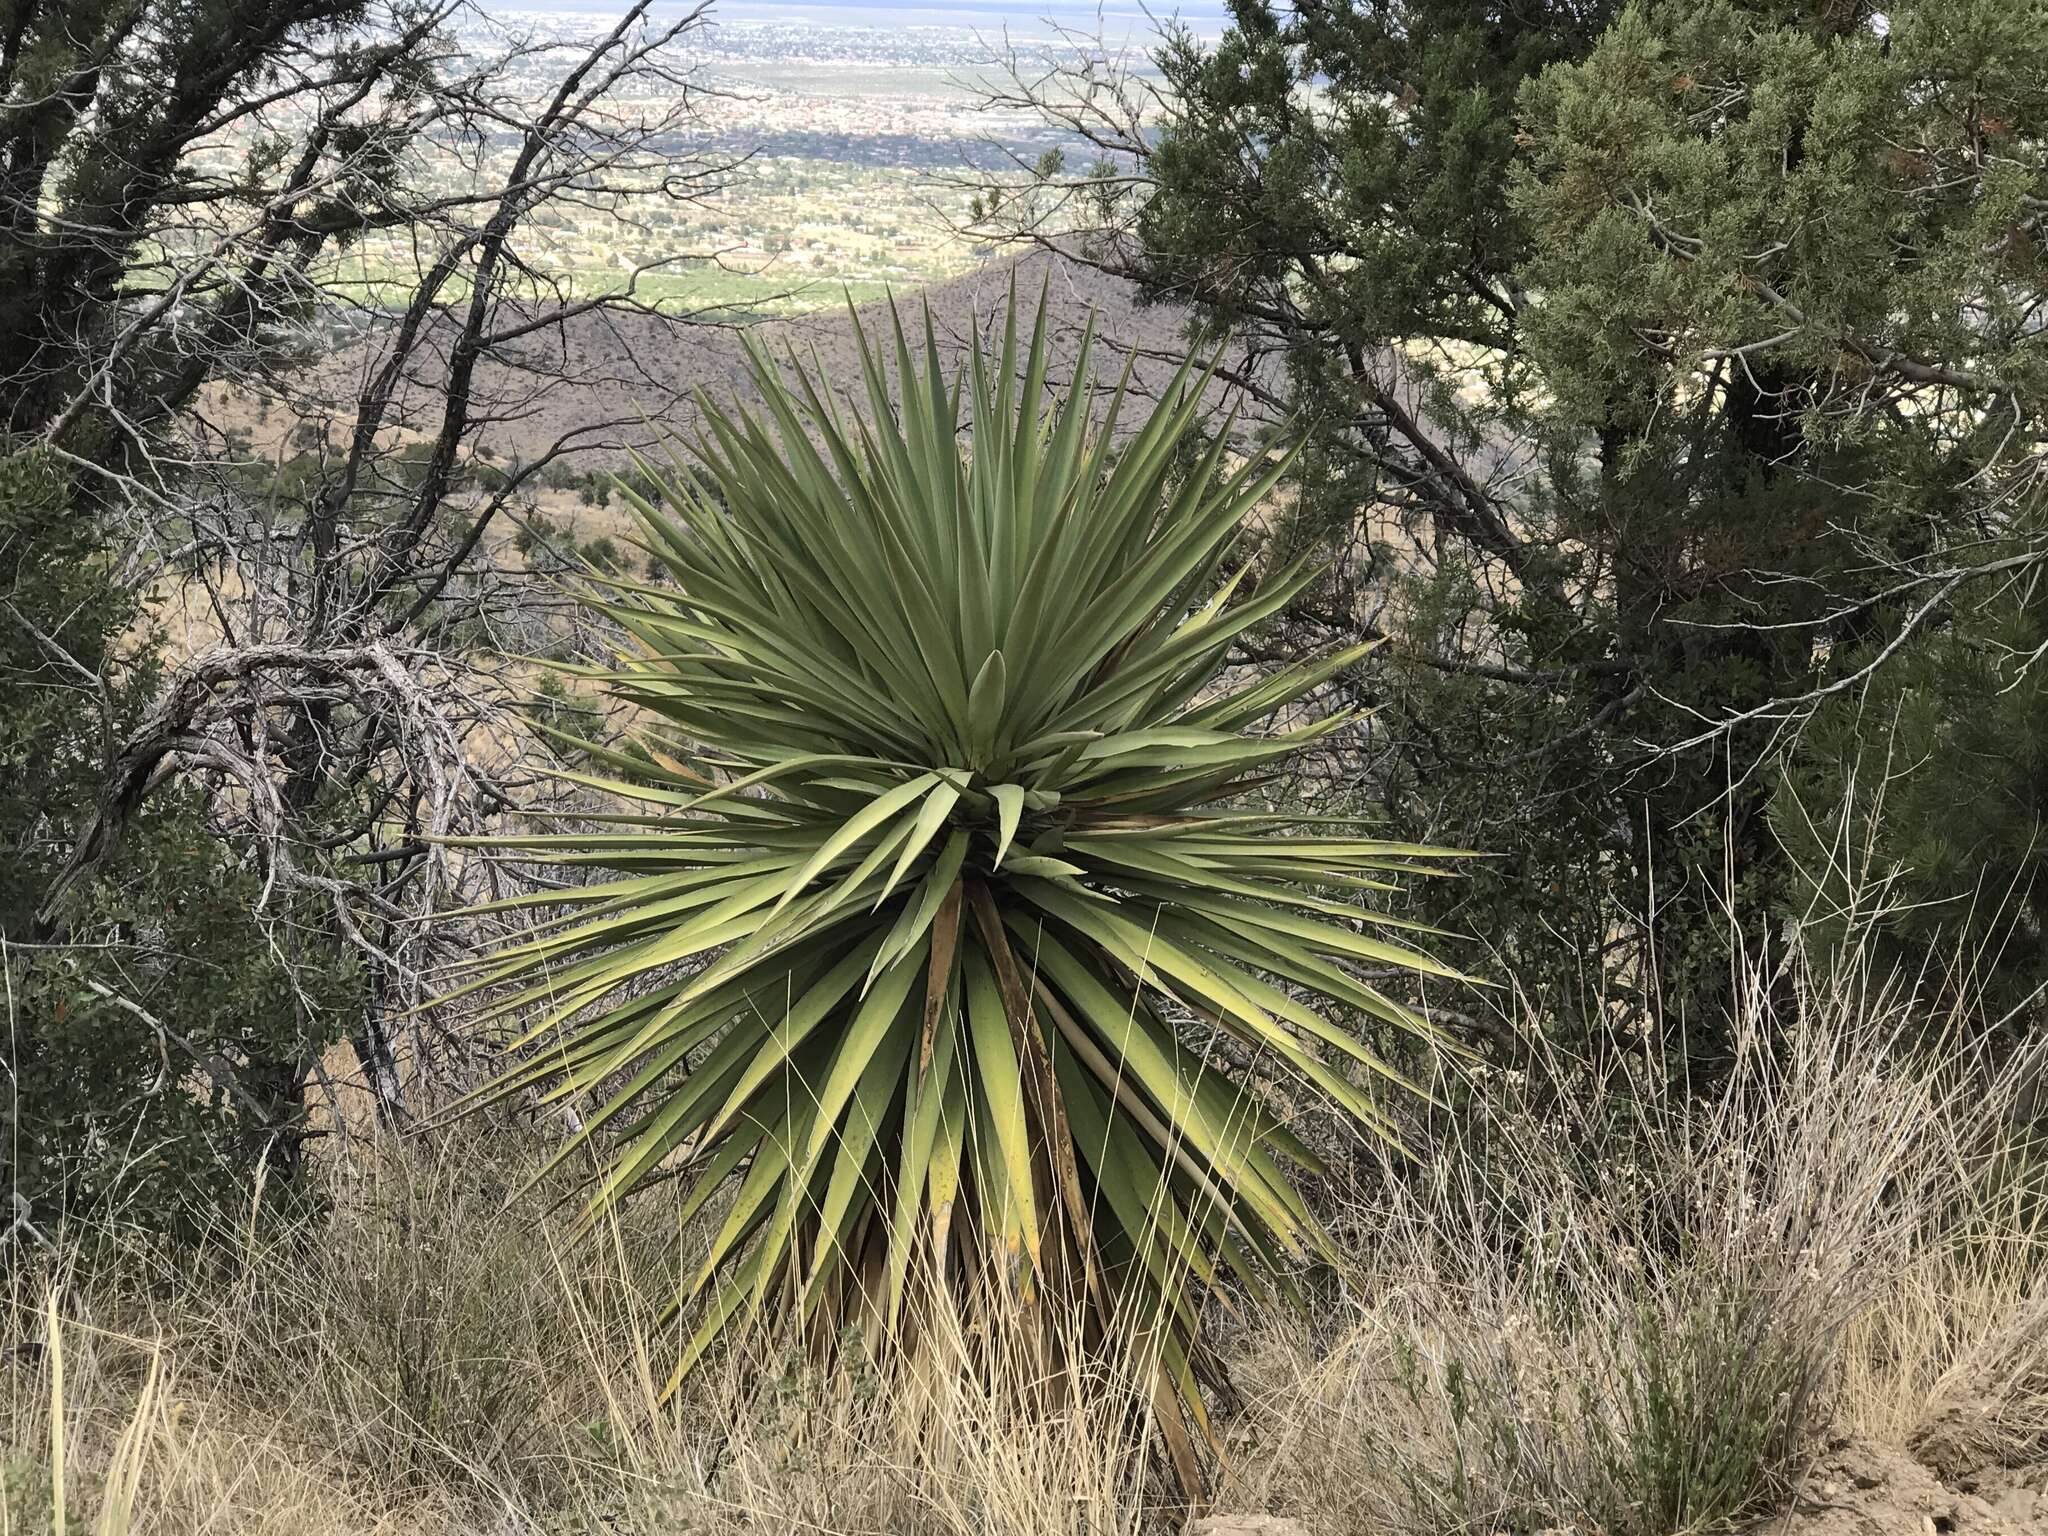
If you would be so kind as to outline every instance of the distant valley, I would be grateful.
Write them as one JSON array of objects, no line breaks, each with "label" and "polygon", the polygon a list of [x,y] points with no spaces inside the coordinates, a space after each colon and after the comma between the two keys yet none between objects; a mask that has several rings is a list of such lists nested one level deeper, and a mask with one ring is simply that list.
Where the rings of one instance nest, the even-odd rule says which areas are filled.
[{"label": "distant valley", "polygon": [[[657,113],[687,103],[688,124],[652,145],[675,161],[643,172],[647,183],[697,167],[720,167],[717,188],[683,201],[651,199],[622,219],[601,199],[552,206],[526,230],[524,258],[538,277],[581,296],[632,288],[636,297],[670,312],[713,309],[725,316],[800,313],[964,275],[988,255],[975,236],[962,175],[1035,162],[1050,150],[1080,153],[1087,147],[1025,110],[988,106],[980,87],[999,75],[999,52],[1010,47],[1031,71],[1074,56],[1079,40],[1032,27],[1010,32],[953,10],[721,6],[673,49],[674,87],[643,81],[635,103]],[[454,41],[474,59],[513,56],[506,70],[513,87],[541,100],[568,55],[562,47],[527,48],[533,39],[587,38],[609,15],[552,4],[466,19]],[[328,285],[372,308],[401,305],[416,281],[420,255],[408,236],[369,234],[333,260]],[[418,145],[413,178],[426,192],[458,194],[503,173],[518,145],[507,136],[476,144]],[[250,149],[229,134],[217,148],[225,163]],[[1102,18],[1110,36],[1125,22]]]}]

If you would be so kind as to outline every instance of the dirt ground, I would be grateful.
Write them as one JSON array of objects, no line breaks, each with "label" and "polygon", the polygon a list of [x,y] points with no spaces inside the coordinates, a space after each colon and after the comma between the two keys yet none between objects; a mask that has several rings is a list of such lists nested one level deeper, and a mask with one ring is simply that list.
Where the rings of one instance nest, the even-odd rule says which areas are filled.
[{"label": "dirt ground", "polygon": [[1814,1463],[1788,1509],[1751,1528],[1751,1536],[2023,1536],[2048,1529],[2048,1460],[2017,1467],[1949,1454],[1954,1445],[1935,1426],[1935,1432],[1916,1436],[1912,1450],[1845,1437],[1831,1442]]},{"label": "dirt ground", "polygon": [[[1915,1433],[1909,1448],[1843,1435],[1828,1441],[1809,1467],[1793,1499],[1783,1510],[1748,1527],[1745,1536],[2036,1536],[2048,1536],[2048,1442],[2028,1435],[2014,1436],[2009,1416],[1996,1413],[1985,1397],[1951,1405]],[[1227,1512],[1196,1519],[1184,1536],[1310,1536],[1309,1528],[1291,1517]],[[1556,1531],[1543,1536],[1579,1536],[1575,1531]]]}]

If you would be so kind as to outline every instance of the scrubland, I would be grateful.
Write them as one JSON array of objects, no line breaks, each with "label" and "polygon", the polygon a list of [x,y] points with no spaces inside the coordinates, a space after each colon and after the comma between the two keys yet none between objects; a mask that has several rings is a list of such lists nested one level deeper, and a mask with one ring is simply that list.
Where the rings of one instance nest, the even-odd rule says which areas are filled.
[{"label": "scrubland", "polygon": [[[1737,1529],[1780,1515],[1814,1530],[2027,1530],[2048,1449],[2048,1306],[2034,1052],[1989,1044],[1949,989],[1876,973],[1861,952],[1790,956],[1739,977],[1741,1031],[1708,1080],[1688,1078],[1674,1040],[1638,1039],[1597,1070],[1567,1050],[1531,1046],[1522,1069],[1443,1071],[1408,1158],[1356,1147],[1319,1198],[1345,1262],[1304,1272],[1299,1313],[1212,1296],[1208,1333],[1232,1380],[1215,1405],[1209,1519],[1264,1513],[1316,1533],[1572,1531],[1622,1536]],[[1105,1375],[1055,1399],[1034,1388],[1027,1363],[956,1319],[934,1325],[919,1371],[883,1379],[850,1347],[827,1368],[787,1340],[756,1335],[660,1402],[673,1341],[662,1312],[699,1234],[675,1231],[658,1190],[574,1245],[543,1196],[509,1199],[542,1149],[536,1132],[469,1123],[324,1163],[321,1213],[287,1222],[257,1203],[195,1251],[153,1249],[114,1226],[70,1234],[10,1272],[4,1321],[4,1531],[314,1536],[556,1532],[1114,1533],[1180,1529],[1192,1515],[1161,1471],[1144,1400]]]}]

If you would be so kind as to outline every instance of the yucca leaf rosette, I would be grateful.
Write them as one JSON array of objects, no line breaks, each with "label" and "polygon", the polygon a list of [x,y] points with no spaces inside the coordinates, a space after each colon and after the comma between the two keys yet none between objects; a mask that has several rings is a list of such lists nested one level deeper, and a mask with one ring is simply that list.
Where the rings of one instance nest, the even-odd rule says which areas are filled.
[{"label": "yucca leaf rosette", "polygon": [[538,925],[477,962],[490,1013],[521,1021],[520,1061],[485,1094],[576,1103],[581,1127],[559,1155],[592,1162],[586,1223],[654,1180],[681,1177],[683,1218],[715,1221],[708,1251],[684,1285],[678,1380],[726,1330],[768,1308],[900,1345],[938,1297],[1080,1310],[1090,1340],[1145,1340],[1156,1370],[1200,1424],[1198,1300],[1222,1279],[1266,1293],[1329,1243],[1294,1180],[1319,1168],[1270,1083],[1316,1094],[1371,1133],[1391,1134],[1376,1090],[1406,1084],[1366,1043],[1376,1031],[1434,1038],[1426,1020],[1365,978],[1390,971],[1457,980],[1404,923],[1367,905],[1407,874],[1446,870],[1441,851],[1374,840],[1354,821],[1248,807],[1247,792],[1300,749],[1346,727],[1341,712],[1302,720],[1301,702],[1369,649],[1355,644],[1251,678],[1226,665],[1233,640],[1285,609],[1315,573],[1305,565],[1258,574],[1236,551],[1247,518],[1289,468],[1284,453],[1234,460],[1220,431],[1192,464],[1178,458],[1202,413],[1205,377],[1185,368],[1147,418],[1120,437],[1126,390],[1092,423],[1086,341],[1066,391],[1049,390],[1045,305],[1024,340],[1013,300],[1000,344],[949,385],[927,317],[922,347],[861,344],[865,405],[844,409],[822,380],[754,353],[761,414],[706,410],[693,464],[635,507],[665,581],[591,577],[585,599],[633,642],[588,681],[638,708],[638,752],[572,740],[566,778],[614,797],[620,809],[560,834],[495,838],[492,849],[556,867],[564,886],[499,905],[551,909]]}]

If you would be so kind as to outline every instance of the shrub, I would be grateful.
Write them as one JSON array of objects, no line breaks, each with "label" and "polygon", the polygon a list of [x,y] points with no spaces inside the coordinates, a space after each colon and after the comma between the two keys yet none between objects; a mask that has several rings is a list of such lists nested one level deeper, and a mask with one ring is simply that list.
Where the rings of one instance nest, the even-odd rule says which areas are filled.
[{"label": "shrub", "polygon": [[[774,426],[712,414],[695,473],[662,484],[662,507],[629,493],[674,588],[598,578],[588,604],[626,629],[639,651],[589,675],[640,710],[649,760],[569,739],[629,810],[586,832],[496,839],[492,848],[614,878],[516,900],[560,909],[540,930],[478,960],[475,988],[503,988],[488,1012],[522,1019],[532,1056],[485,1095],[583,1101],[582,1126],[562,1158],[599,1154],[585,1226],[633,1191],[681,1172],[690,1213],[736,1182],[730,1213],[683,1289],[694,1315],[678,1378],[735,1322],[778,1310],[826,1344],[848,1335],[914,1352],[938,1305],[1021,1322],[1057,1360],[1069,1336],[1041,1322],[1086,1311],[1088,1351],[1127,1359],[1202,1425],[1197,1295],[1224,1278],[1259,1295],[1291,1288],[1288,1259],[1330,1251],[1289,1170],[1321,1169],[1244,1064],[1313,1090],[1368,1133],[1390,1128],[1363,1081],[1401,1082],[1358,1026],[1433,1040],[1425,1020],[1361,973],[1459,978],[1363,901],[1405,873],[1442,871],[1436,851],[1370,839],[1348,820],[1243,804],[1269,767],[1346,724],[1299,707],[1371,646],[1350,644],[1258,677],[1229,671],[1232,641],[1294,600],[1315,573],[1301,566],[1261,572],[1237,552],[1243,520],[1287,470],[1287,455],[1259,455],[1226,473],[1227,431],[1186,475],[1174,469],[1204,392],[1189,368],[1111,459],[1121,394],[1093,432],[1085,346],[1069,393],[1047,397],[1043,324],[1021,348],[1014,304],[1000,353],[947,384],[927,319],[922,373],[899,326],[892,364],[862,338],[868,419],[856,430],[827,405],[829,387],[753,353],[757,386]],[[1160,1418],[1186,1482],[1195,1454],[1176,1413]]]},{"label": "shrub", "polygon": [[101,533],[47,453],[0,455],[0,579],[11,613],[0,627],[0,939],[6,940],[0,1155],[6,1198],[0,1250],[26,1230],[51,1239],[67,1221],[97,1227],[114,1220],[191,1238],[207,1223],[209,1207],[242,1203],[258,1168],[292,1165],[305,1126],[299,1063],[341,1035],[362,981],[350,955],[310,952],[286,962],[252,915],[264,885],[261,872],[239,866],[208,827],[199,792],[157,793],[131,818],[117,857],[53,913],[42,910],[99,796],[108,742],[128,732],[152,698],[162,672],[155,636],[135,630],[137,603],[111,576]]},{"label": "shrub", "polygon": [[1869,940],[1790,967],[1748,967],[1739,975],[1737,1055],[1728,1076],[1683,1092],[1654,1073],[1597,1079],[1561,1056],[1539,1057],[1528,1073],[1489,1072],[1420,1175],[1389,1168],[1336,1226],[1355,1264],[1348,1323],[1320,1336],[1266,1334],[1239,1347],[1257,1362],[1239,1375],[1269,1436],[1266,1483],[1293,1507],[1350,1528],[1435,1532],[1578,1530],[1633,1536],[1733,1530],[1781,1505],[1809,1463],[1821,1431],[1861,1432],[1890,1442],[1948,1432],[1945,1402],[1958,1386],[1975,1395],[1969,1427],[2005,1440],[2048,1421],[2030,1402],[2028,1382],[2048,1381],[2048,1325],[2033,1303],[2048,1250],[2011,1162],[2029,1144],[2020,1117],[2039,1056],[1986,1057],[1957,1029],[1968,1008],[1947,1012],[1870,964]]}]

